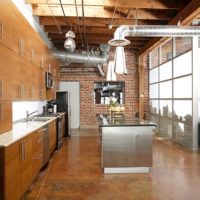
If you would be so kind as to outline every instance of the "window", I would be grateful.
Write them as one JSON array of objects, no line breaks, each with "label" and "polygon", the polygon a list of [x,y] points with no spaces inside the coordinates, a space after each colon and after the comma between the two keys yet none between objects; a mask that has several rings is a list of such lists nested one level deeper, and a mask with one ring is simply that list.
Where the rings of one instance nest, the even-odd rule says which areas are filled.
[{"label": "window", "polygon": [[175,56],[178,56],[192,49],[192,38],[190,37],[176,37],[175,40]]},{"label": "window", "polygon": [[161,63],[167,62],[168,61],[172,59],[172,39],[169,40],[162,45],[161,46]]},{"label": "window", "polygon": [[192,51],[188,52],[174,59],[174,72],[173,76],[176,77],[192,73],[192,54],[191,52]]},{"label": "window", "polygon": [[120,104],[124,104],[125,103],[124,99],[125,95],[125,83],[123,82],[94,82],[94,104],[109,104],[109,97],[113,96],[113,97],[117,98],[117,102]]}]

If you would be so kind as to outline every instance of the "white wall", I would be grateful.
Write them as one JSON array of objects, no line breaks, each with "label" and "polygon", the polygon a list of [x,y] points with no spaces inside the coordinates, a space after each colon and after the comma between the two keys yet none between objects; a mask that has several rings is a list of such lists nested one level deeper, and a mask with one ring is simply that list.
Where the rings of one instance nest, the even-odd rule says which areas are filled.
[{"label": "white wall", "polygon": [[71,127],[72,129],[76,129],[80,127],[80,83],[78,82],[60,82],[59,89],[59,91],[68,91],[70,95],[70,99],[71,117]]},{"label": "white wall", "polygon": [[38,114],[43,112],[43,106],[46,105],[46,101],[13,101],[12,106],[12,115],[13,113],[12,118],[13,118],[12,121],[14,122],[18,120],[26,118],[26,112],[28,111],[30,113],[34,111],[38,110],[38,112],[34,114]]}]

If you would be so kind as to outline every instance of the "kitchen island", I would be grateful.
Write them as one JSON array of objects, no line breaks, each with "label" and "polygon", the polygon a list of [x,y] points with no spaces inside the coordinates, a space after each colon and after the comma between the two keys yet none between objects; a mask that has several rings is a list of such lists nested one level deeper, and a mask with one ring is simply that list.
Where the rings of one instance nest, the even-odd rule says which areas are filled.
[{"label": "kitchen island", "polygon": [[101,148],[101,163],[104,173],[148,173],[149,169],[152,165],[152,136],[153,128],[157,125],[147,120],[140,120],[136,118],[131,117],[124,114],[113,114],[109,115],[105,114],[97,115],[97,118],[100,124]]}]

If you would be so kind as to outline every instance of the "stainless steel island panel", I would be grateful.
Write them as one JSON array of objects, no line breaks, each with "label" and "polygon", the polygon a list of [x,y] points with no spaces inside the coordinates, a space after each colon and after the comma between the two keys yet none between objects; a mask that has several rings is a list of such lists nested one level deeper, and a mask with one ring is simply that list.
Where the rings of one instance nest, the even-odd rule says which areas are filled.
[{"label": "stainless steel island panel", "polygon": [[102,127],[102,168],[118,168],[139,167],[152,167],[152,132],[153,126],[124,126],[122,127]]}]

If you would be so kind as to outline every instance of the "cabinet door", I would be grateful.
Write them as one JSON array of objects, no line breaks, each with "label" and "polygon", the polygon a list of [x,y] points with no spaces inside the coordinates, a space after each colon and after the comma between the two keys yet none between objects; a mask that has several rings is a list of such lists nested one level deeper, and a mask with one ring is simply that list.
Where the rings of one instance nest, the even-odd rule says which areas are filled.
[{"label": "cabinet door", "polygon": [[0,100],[12,100],[14,96],[18,96],[18,88],[17,88],[19,85],[19,65],[20,67],[19,61],[19,57],[11,51],[11,50],[0,44],[0,87]]},{"label": "cabinet door", "polygon": [[[16,34],[17,26],[16,19],[18,18],[16,15],[16,8],[11,1],[3,1],[3,3],[1,3],[0,10],[1,15],[0,16],[0,27],[1,25],[0,32],[0,42],[17,53],[18,53],[19,47],[19,40],[17,32]],[[8,14],[8,13],[12,13],[13,14]]]},{"label": "cabinet door", "polygon": [[52,121],[54,122],[49,123],[49,131],[50,145],[50,153],[52,154],[54,151],[56,147],[57,138],[56,129],[56,120]]},{"label": "cabinet door", "polygon": [[45,100],[46,98],[46,83],[45,76],[45,72],[41,67],[39,70],[39,97],[41,100]]},{"label": "cabinet door", "polygon": [[32,174],[33,178],[35,178],[39,172],[42,166],[43,154],[43,136],[42,138],[43,134],[42,129],[40,129],[34,133],[32,143]]},{"label": "cabinet door", "polygon": [[32,181],[32,134],[30,134],[21,140],[22,152],[21,166],[22,172],[21,181],[22,179],[22,194],[27,190],[30,185]]},{"label": "cabinet door", "polygon": [[22,173],[21,166],[21,141],[18,141],[9,146],[5,148],[5,181],[4,186],[6,187],[4,188],[5,194],[5,200],[18,200],[21,198],[22,194],[21,171]]},{"label": "cabinet door", "polygon": [[34,92],[33,89],[33,77],[34,77],[32,64],[26,60],[25,59],[21,59],[20,74],[21,91],[21,99],[25,99],[27,100],[32,99],[34,94],[32,93]]},{"label": "cabinet door", "polygon": [[0,134],[8,131],[12,129],[12,105],[11,101],[0,101]]}]

